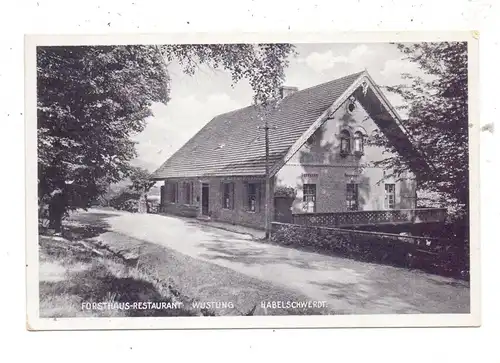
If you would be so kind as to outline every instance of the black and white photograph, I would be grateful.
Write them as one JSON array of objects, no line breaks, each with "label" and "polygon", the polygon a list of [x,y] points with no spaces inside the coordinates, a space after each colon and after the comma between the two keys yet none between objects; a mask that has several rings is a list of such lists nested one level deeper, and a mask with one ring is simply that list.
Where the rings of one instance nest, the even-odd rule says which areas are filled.
[{"label": "black and white photograph", "polygon": [[478,233],[476,135],[469,130],[475,111],[477,44],[469,33],[434,38],[402,33],[392,37],[325,37],[237,38],[195,42],[156,37],[109,37],[100,42],[76,37],[56,38],[31,36],[26,38],[26,83],[29,88],[26,104],[27,210],[27,271],[28,323],[34,330],[96,328],[160,328],[394,326],[478,326]]}]

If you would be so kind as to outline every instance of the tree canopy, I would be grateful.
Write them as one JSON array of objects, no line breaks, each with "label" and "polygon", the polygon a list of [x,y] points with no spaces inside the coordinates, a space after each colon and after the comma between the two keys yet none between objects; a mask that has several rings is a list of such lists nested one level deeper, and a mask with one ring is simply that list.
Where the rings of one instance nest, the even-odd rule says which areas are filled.
[{"label": "tree canopy", "polygon": [[[407,111],[408,116],[403,125],[412,136],[416,147],[432,167],[431,169],[412,170],[417,174],[421,194],[433,194],[438,196],[437,202],[449,208],[454,218],[464,218],[467,214],[469,189],[468,160],[468,76],[467,42],[440,42],[438,43],[398,44],[397,46],[409,61],[417,64],[424,74],[422,77],[403,73],[403,78],[408,80],[408,83],[385,87],[388,91],[397,94],[403,98],[405,105],[400,107]],[[382,146],[394,154],[377,164],[392,169],[396,175],[402,175],[410,169],[406,160],[395,152],[395,147],[380,133],[372,140],[373,144]]]},{"label": "tree canopy", "polygon": [[106,191],[109,185],[137,172],[128,164],[136,155],[135,144],[130,137],[144,129],[147,117],[151,115],[151,105],[156,102],[168,103],[169,97],[169,83],[168,62],[178,60],[186,74],[193,75],[201,64],[230,72],[234,84],[246,78],[254,92],[255,103],[265,103],[275,95],[284,78],[284,69],[288,64],[288,55],[293,52],[293,46],[288,44],[222,44],[208,45],[171,45],[65,46],[37,47],[37,110],[38,132],[38,180],[40,205],[49,204],[51,225],[59,230],[61,218],[68,210],[87,207]]}]

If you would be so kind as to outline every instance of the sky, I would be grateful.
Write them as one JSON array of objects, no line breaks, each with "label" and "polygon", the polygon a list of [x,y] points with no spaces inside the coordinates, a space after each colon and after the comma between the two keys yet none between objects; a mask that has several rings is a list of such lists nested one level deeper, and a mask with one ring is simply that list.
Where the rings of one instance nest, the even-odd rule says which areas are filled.
[{"label": "sky", "polygon": [[[177,63],[170,63],[169,70],[171,81],[170,101],[166,104],[156,103],[152,105],[153,116],[147,119],[147,125],[143,132],[133,137],[137,144],[138,158],[132,162],[153,172],[157,168],[216,115],[250,105],[252,101],[252,91],[247,82],[242,81],[232,88],[230,74],[220,70],[213,70],[202,66],[194,76],[184,74]],[[402,53],[394,45],[386,43],[351,44],[296,44],[297,55],[291,58],[289,66],[285,71],[286,78],[284,84],[302,89],[333,80],[366,69],[379,86],[393,85],[405,82],[401,77],[401,73],[420,74],[418,65],[403,59]],[[397,96],[384,92],[391,103],[396,107],[403,102]]]}]

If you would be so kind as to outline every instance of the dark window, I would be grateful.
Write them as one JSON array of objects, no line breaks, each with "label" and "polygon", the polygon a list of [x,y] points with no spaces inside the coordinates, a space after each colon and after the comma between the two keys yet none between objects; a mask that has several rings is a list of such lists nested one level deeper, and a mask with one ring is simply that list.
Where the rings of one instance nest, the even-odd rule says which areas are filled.
[{"label": "dark window", "polygon": [[303,205],[304,211],[312,213],[316,211],[316,184],[304,184],[303,189]]},{"label": "dark window", "polygon": [[350,137],[350,133],[346,130],[343,130],[340,135],[340,149],[341,155],[346,155],[350,153],[351,147],[350,143],[351,143]]},{"label": "dark window", "polygon": [[363,154],[364,150],[364,145],[363,134],[359,131],[354,134],[354,152],[358,154]]},{"label": "dark window", "polygon": [[224,209],[233,209],[234,207],[233,208],[234,202],[233,204],[234,198],[234,183],[223,183],[223,188],[222,199],[223,197],[222,204]]},{"label": "dark window", "polygon": [[193,183],[191,182],[185,182],[184,185],[184,194],[185,204],[192,204],[192,195]]},{"label": "dark window", "polygon": [[248,210],[253,212],[257,211],[258,205],[258,183],[248,183],[247,186],[247,208]]},{"label": "dark window", "polygon": [[347,108],[350,113],[351,113],[355,110],[356,106],[354,102],[351,102],[349,103]]},{"label": "dark window", "polygon": [[178,184],[176,183],[172,183],[171,186],[171,191],[170,200],[172,203],[176,203],[178,199]]},{"label": "dark window", "polygon": [[353,211],[358,210],[358,184],[350,183],[348,185],[347,183],[346,194],[346,202],[347,210],[351,210]]},{"label": "dark window", "polygon": [[395,184],[385,184],[385,198],[384,205],[386,209],[394,209],[395,207]]}]

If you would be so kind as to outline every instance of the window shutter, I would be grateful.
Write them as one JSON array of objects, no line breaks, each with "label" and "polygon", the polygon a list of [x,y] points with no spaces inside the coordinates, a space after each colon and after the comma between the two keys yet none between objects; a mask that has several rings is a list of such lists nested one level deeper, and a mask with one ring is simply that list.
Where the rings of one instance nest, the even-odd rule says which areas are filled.
[{"label": "window shutter", "polygon": [[179,183],[180,186],[179,197],[182,197],[182,199],[180,198],[179,200],[180,204],[188,203],[186,201],[187,196],[188,196],[186,191],[187,187],[187,182],[184,181],[184,182]]},{"label": "window shutter", "polygon": [[230,199],[231,209],[234,209],[234,199],[235,195],[234,191],[235,187],[235,183],[233,183],[235,182],[231,183],[231,192],[230,190],[231,194]]},{"label": "window shutter", "polygon": [[249,208],[249,203],[248,199],[249,193],[249,189],[248,182],[246,181],[244,181],[243,186],[244,187],[243,194],[243,199],[244,207],[247,211]]},{"label": "window shutter", "polygon": [[190,202],[191,206],[193,204],[194,192],[194,183],[192,182],[190,182],[191,193],[190,194]]},{"label": "window shutter", "polygon": [[223,209],[225,205],[224,186],[224,181],[221,181],[220,184],[220,196],[221,206]]},{"label": "window shutter", "polygon": [[259,212],[261,211],[262,197],[263,196],[262,189],[262,183],[257,183],[256,186],[256,211]]}]

